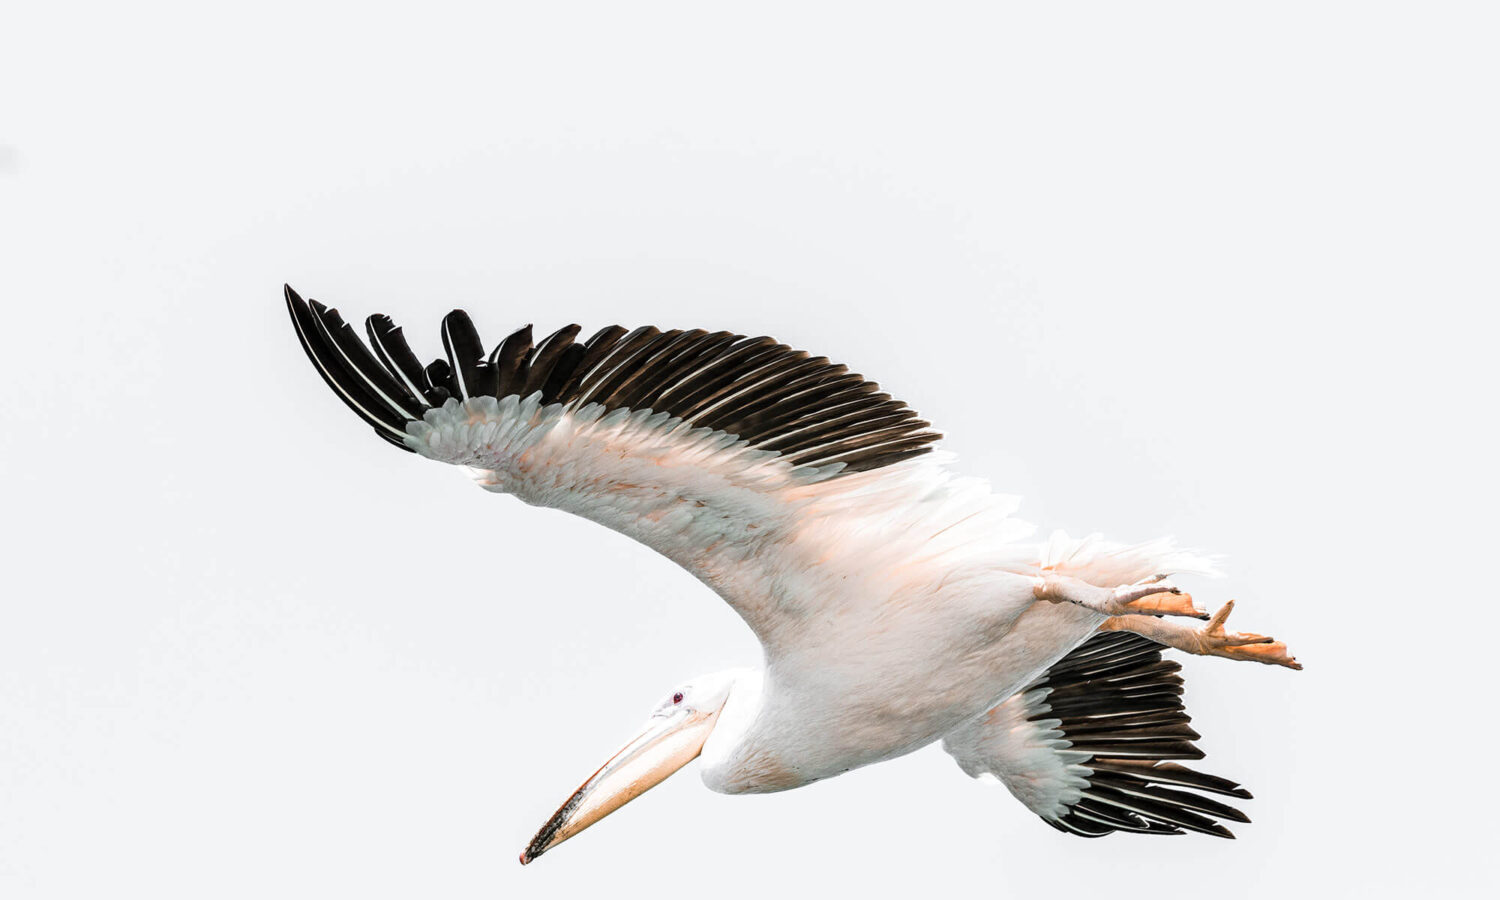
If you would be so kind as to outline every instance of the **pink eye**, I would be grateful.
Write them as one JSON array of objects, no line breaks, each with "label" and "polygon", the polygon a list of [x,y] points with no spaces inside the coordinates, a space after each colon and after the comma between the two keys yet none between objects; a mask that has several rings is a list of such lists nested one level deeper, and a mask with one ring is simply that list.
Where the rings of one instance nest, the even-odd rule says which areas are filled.
[{"label": "pink eye", "polygon": [[684,699],[684,695],[680,692],[678,692],[673,694],[672,701],[675,704],[680,704]]}]

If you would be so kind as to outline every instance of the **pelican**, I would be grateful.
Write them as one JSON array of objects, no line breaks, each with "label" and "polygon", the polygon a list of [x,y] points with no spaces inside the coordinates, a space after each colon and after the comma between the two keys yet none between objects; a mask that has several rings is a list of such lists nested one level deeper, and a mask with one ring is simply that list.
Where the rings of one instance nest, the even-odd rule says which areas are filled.
[{"label": "pelican", "polygon": [[1132,545],[1056,533],[1039,542],[1014,514],[1019,501],[948,470],[929,422],[858,373],[773,340],[719,331],[608,327],[579,343],[579,325],[568,325],[535,344],[530,324],[509,335],[487,355],[469,315],[456,309],[441,321],[444,357],[424,366],[388,316],[369,316],[365,344],[336,311],[286,287],[285,298],[300,343],[327,386],[383,439],[410,452],[463,468],[484,489],[586,517],[655,549],[694,575],[732,607],[762,643],[762,665],[694,677],[664,693],[640,731],[567,798],[520,854],[523,865],[581,832],[697,758],[706,787],[727,794],[786,791],[941,742],[966,774],[1001,785],[1050,826],[1090,838],[1118,832],[1234,836],[1219,820],[1249,821],[1236,807],[1207,795],[1250,798],[1238,783],[1178,763],[1203,757],[1182,702],[1180,665],[1161,656],[1164,648],[1299,669],[1283,642],[1225,629],[1233,600],[1208,617],[1169,577],[1215,574],[1211,561],[1162,539]]}]

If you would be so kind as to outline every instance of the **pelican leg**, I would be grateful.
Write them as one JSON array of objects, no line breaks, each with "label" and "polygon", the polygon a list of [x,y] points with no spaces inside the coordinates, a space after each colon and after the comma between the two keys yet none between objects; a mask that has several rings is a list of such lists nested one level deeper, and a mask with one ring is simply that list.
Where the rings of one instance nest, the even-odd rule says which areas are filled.
[{"label": "pelican leg", "polygon": [[1252,633],[1227,632],[1223,625],[1235,606],[1232,600],[1222,606],[1205,624],[1196,627],[1177,621],[1147,616],[1119,616],[1108,619],[1100,627],[1100,631],[1128,631],[1165,645],[1196,655],[1207,655],[1283,666],[1296,670],[1304,668],[1289,652],[1286,644],[1270,637]]},{"label": "pelican leg", "polygon": [[1037,599],[1057,603],[1073,603],[1110,616],[1147,615],[1151,616],[1170,615],[1206,618],[1206,612],[1193,604],[1191,596],[1164,581],[1162,575],[1134,584],[1112,588],[1102,587],[1068,576],[1049,574],[1034,579],[1033,593]]}]

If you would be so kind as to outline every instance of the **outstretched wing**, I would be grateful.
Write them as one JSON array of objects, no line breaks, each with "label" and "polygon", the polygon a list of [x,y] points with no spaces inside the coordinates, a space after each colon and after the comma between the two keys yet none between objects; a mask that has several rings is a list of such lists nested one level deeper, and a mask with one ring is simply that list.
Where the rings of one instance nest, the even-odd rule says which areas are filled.
[{"label": "outstretched wing", "polygon": [[1234,835],[1215,819],[1249,822],[1241,811],[1200,794],[1209,792],[1248,800],[1251,794],[1232,781],[1193,770],[1170,760],[1202,758],[1205,754],[1192,743],[1198,737],[1181,701],[1182,685],[1178,662],[1161,660],[1161,646],[1134,634],[1111,632],[1094,636],[1050,668],[1040,679],[1003,703],[946,736],[943,746],[970,776],[994,776],[1040,818],[1060,830],[1092,838],[1119,831],[1175,835],[1187,830],[1229,838]]},{"label": "outstretched wing", "polygon": [[366,321],[367,346],[332,308],[304,300],[288,287],[285,298],[299,338],[317,370],[337,395],[385,440],[428,457],[468,467],[485,487],[576,513],[628,534],[670,557],[718,590],[765,641],[771,624],[755,598],[798,562],[785,557],[814,500],[827,504],[830,493],[878,493],[868,478],[927,453],[938,436],[912,409],[845,367],[765,338],[718,332],[608,327],[579,343],[580,326],[569,325],[536,344],[529,325],[511,334],[487,354],[468,315],[459,309],[446,315],[441,328],[445,357],[423,366],[391,319],[377,314]]}]

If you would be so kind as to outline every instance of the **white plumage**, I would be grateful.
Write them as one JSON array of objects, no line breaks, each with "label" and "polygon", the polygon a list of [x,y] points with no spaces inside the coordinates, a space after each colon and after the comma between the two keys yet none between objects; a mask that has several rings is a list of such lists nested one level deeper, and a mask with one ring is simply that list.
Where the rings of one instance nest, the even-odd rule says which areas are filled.
[{"label": "white plumage", "polygon": [[[1132,635],[1101,635],[1071,658],[1069,653],[1100,631],[1136,631],[1149,620],[1151,637],[1181,649],[1295,666],[1282,645],[1256,635],[1227,635],[1220,619],[1201,629],[1142,613],[1199,614],[1187,597],[1158,579],[1169,573],[1213,574],[1212,564],[1163,540],[1127,546],[1096,538],[1027,540],[1033,529],[1013,516],[1018,501],[949,471],[929,446],[934,436],[910,410],[843,369],[769,342],[719,333],[606,330],[579,351],[573,326],[532,350],[529,327],[510,337],[484,362],[468,318],[456,313],[444,322],[448,362],[420,368],[389,321],[374,316],[369,328],[379,365],[331,309],[305,304],[288,289],[288,302],[308,354],[340,396],[387,438],[434,460],[465,467],[482,487],[587,518],[634,538],[687,569],[736,609],[764,646],[764,668],[700,678],[672,693],[644,732],[562,807],[523,855],[524,862],[581,830],[701,752],[705,783],[729,793],[783,791],[942,741],[969,775],[992,775],[1051,824],[1088,835],[1120,830],[1173,833],[1184,828],[1228,835],[1210,816],[1244,819],[1236,810],[1166,785],[1245,796],[1235,785],[1164,761],[1198,756],[1180,703],[1176,664],[1160,662],[1159,647]],[[1052,716],[1052,692],[1063,708],[1083,711]],[[1026,688],[1050,676],[1058,686]]]}]

